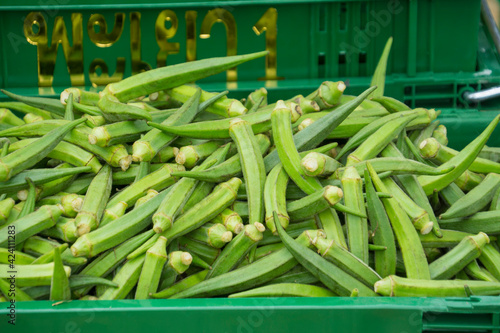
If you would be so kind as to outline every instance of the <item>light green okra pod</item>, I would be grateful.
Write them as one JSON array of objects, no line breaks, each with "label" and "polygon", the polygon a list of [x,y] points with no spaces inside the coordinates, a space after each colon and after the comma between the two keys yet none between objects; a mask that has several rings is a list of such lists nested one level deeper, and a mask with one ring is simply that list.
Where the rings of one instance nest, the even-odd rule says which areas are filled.
[{"label": "light green okra pod", "polygon": [[106,300],[125,299],[126,297],[138,282],[145,259],[145,255],[141,255],[141,256],[126,262],[114,277],[112,281],[118,285],[118,287],[112,287],[106,288],[105,292],[98,298],[101,300]]},{"label": "light green okra pod", "polygon": [[341,200],[343,196],[343,191],[339,187],[327,185],[326,187],[314,193],[296,201],[289,202],[286,206],[286,210],[291,220],[298,221],[305,218],[311,217],[333,206]]},{"label": "light green okra pod", "polygon": [[135,295],[135,299],[149,299],[151,294],[156,293],[160,280],[162,269],[167,260],[167,254],[166,249],[167,239],[161,236],[158,240],[146,253],[145,259],[138,282]]},{"label": "light green okra pod", "polygon": [[288,227],[290,219],[287,212],[286,201],[286,190],[289,177],[283,168],[281,164],[278,164],[270,171],[266,179],[264,190],[265,218],[265,223],[267,227],[273,234],[276,233],[276,227],[274,223],[273,212],[276,211],[278,215],[278,219],[285,230]]},{"label": "light green okra pod", "polygon": [[[16,286],[20,287],[50,285],[52,280],[54,263],[46,263],[48,264],[36,265],[16,265]],[[12,273],[9,273],[11,270],[8,265],[0,265],[0,279],[8,279]],[[71,272],[71,268],[67,266],[64,266],[64,271],[69,278]]]}]

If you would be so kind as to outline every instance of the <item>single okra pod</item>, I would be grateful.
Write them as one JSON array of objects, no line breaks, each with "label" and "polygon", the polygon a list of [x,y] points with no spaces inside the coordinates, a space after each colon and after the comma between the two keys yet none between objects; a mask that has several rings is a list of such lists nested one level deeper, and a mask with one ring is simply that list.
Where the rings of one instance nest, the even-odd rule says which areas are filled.
[{"label": "single okra pod", "polygon": [[109,94],[103,93],[100,97],[99,101],[97,105],[101,111],[103,117],[109,122],[115,122],[133,120],[141,119],[148,120],[153,120],[149,112],[143,109],[129,104],[121,103],[116,97]]},{"label": "single okra pod", "polygon": [[124,215],[127,208],[128,208],[128,204],[124,201],[121,201],[110,207],[109,208],[104,210],[102,218],[100,222],[100,226],[103,226],[115,220]]},{"label": "single okra pod", "polygon": [[126,262],[123,266],[114,277],[112,281],[118,285],[118,287],[112,287],[106,288],[105,292],[98,298],[101,300],[105,300],[124,299],[134,287],[138,282],[145,259],[145,254]]},{"label": "single okra pod", "polygon": [[379,61],[376,67],[371,81],[370,86],[379,88],[371,94],[375,97],[384,96],[385,81],[386,75],[387,63],[392,45],[393,37],[389,37],[386,43],[383,51],[379,59]]},{"label": "single okra pod", "polygon": [[472,215],[486,207],[491,201],[497,190],[500,186],[500,174],[490,173],[486,177],[482,182],[463,197],[458,200],[444,213],[440,215],[440,219],[458,218]]},{"label": "single okra pod", "polygon": [[0,202],[0,225],[4,224],[8,219],[11,212],[15,204],[15,200],[11,198],[8,198],[1,201]]},{"label": "single okra pod", "polygon": [[[47,155],[47,157],[60,160],[68,163],[73,165],[77,167],[90,166],[95,174],[99,171],[102,166],[95,155],[77,146],[67,142],[61,141],[58,145],[54,147],[52,151]],[[37,140],[33,138],[31,139],[24,139],[16,142],[10,145],[9,150],[10,152],[17,150],[30,144]]]},{"label": "single okra pod", "polygon": [[387,96],[375,96],[370,99],[380,104],[390,113],[394,113],[404,111],[410,111],[411,109],[405,104],[401,102],[394,98]]},{"label": "single okra pod", "polygon": [[335,82],[326,81],[321,84],[319,88],[305,98],[315,101],[319,105],[321,109],[325,109],[333,107],[340,103],[341,97],[346,87],[343,81]]},{"label": "single okra pod", "polygon": [[211,221],[213,223],[219,223],[223,225],[226,229],[234,234],[238,234],[243,231],[244,228],[242,219],[237,213],[233,211],[228,208],[226,208]]},{"label": "single okra pod", "polygon": [[40,208],[32,213],[27,215],[22,218],[18,219],[3,226],[0,235],[0,246],[5,247],[12,242],[8,232],[10,230],[15,230],[15,237],[14,244],[19,244],[28,238],[38,233],[55,225],[57,220],[62,213],[62,207],[54,205],[53,206],[47,205]]},{"label": "single okra pod", "polygon": [[[353,254],[364,262],[368,264],[368,225],[366,217],[364,218],[350,214],[346,214],[346,219],[345,219],[347,228],[349,249]],[[352,167],[348,167],[345,171],[341,180],[344,191],[344,200],[346,207],[366,213],[362,187],[362,181],[360,176],[356,169]]]},{"label": "single okra pod", "polygon": [[259,222],[264,222],[264,204],[263,195],[266,178],[266,173],[263,158],[258,145],[257,140],[248,122],[237,118],[231,121],[229,132],[237,147],[242,169],[243,175],[245,181],[249,206],[249,219],[250,223]]},{"label": "single okra pod", "polygon": [[357,147],[364,142],[365,142],[368,137],[374,133],[384,125],[393,120],[400,118],[401,116],[406,117],[411,117],[413,114],[418,116],[405,127],[408,129],[415,127],[417,128],[429,123],[437,117],[435,110],[417,109],[416,110],[399,112],[386,116],[382,117],[377,120],[372,122],[364,127],[358,132],[350,138],[346,145],[342,148],[337,157],[339,159],[351,150]]},{"label": "single okra pod", "polygon": [[[227,294],[245,290],[261,285],[287,272],[298,264],[292,254],[284,248],[248,265],[235,270],[204,281],[169,298],[173,298],[207,297]],[[295,240],[302,244],[310,246],[312,240],[316,237],[323,237],[321,231],[317,230],[305,232]]]},{"label": "single okra pod", "polygon": [[15,290],[15,292],[12,292],[15,287],[15,281],[13,284],[11,279],[0,279],[0,293],[4,295],[5,295],[6,299],[5,301],[13,301],[17,302],[24,301],[31,301],[35,300],[26,293],[26,292],[19,288],[19,289]]},{"label": "single okra pod", "polygon": [[[401,250],[407,275],[409,278],[424,279],[430,279],[430,275],[426,257],[419,239],[418,234],[408,216],[398,203],[395,198],[384,198],[382,201],[392,226],[395,235]],[[387,188],[368,162],[367,167],[374,185],[377,190],[383,192],[387,192]]]},{"label": "single okra pod", "polygon": [[212,154],[216,150],[221,146],[222,142],[213,141],[209,141],[199,145],[195,145],[185,146],[179,149],[179,151],[175,158],[176,163],[180,164],[189,169],[193,168],[199,161],[204,159]]},{"label": "single okra pod", "polygon": [[[34,265],[16,265],[16,286],[19,287],[35,286],[50,285],[52,279],[54,267],[54,263],[46,263],[48,264]],[[8,265],[0,265],[0,279],[7,279],[11,277],[12,273],[10,273],[11,269]],[[71,268],[67,266],[63,266],[66,276],[70,277]]]},{"label": "single okra pod", "polygon": [[248,290],[239,293],[231,294],[227,297],[232,298],[257,297],[329,297],[336,296],[336,294],[329,290],[324,288],[313,285],[296,283],[279,283]]},{"label": "single okra pod", "polygon": [[[166,146],[167,146],[177,137],[174,135],[167,134],[155,128],[154,128],[133,144],[133,150],[132,159],[135,161],[151,161],[157,153],[159,151]],[[200,110],[199,105],[200,91],[198,90],[177,112],[162,122],[163,125],[179,125],[191,122],[199,111]]]},{"label": "single okra pod", "polygon": [[110,195],[112,187],[112,170],[109,165],[105,165],[94,178],[88,189],[82,206],[78,214],[75,219],[75,223],[78,229],[78,233],[80,236],[88,233],[98,227],[103,213]]},{"label": "single okra pod", "polygon": [[18,251],[12,251],[13,253],[9,252],[9,249],[5,248],[0,248],[0,264],[7,264],[12,263],[15,265],[28,265],[32,263],[36,258],[28,254]]},{"label": "single okra pod", "polygon": [[[315,253],[286,234],[283,228],[277,224],[277,231],[286,248],[300,264],[310,271],[314,275],[333,292],[341,296],[347,296],[356,287],[359,291],[361,296],[377,296],[371,289],[341,269]],[[275,219],[277,219],[277,215],[275,214]]]},{"label": "single okra pod", "polygon": [[33,123],[35,122],[44,120],[45,119],[41,116],[30,113],[27,113],[23,118],[24,123]]},{"label": "single okra pod", "polygon": [[[301,222],[295,222],[289,225],[286,231],[291,237],[296,238],[305,231],[310,230],[319,229],[317,222],[313,219],[309,219]],[[274,235],[268,228],[263,233],[263,239],[258,243],[259,249],[256,248],[255,256],[257,256],[257,253],[260,252],[260,248],[266,245],[272,244],[281,243],[281,240],[278,235]]]},{"label": "single okra pod", "polygon": [[30,144],[13,152],[2,158],[0,158],[0,164],[2,167],[0,173],[0,181],[6,181],[22,171],[33,166],[47,156],[50,151],[64,138],[66,134],[79,124],[83,122],[83,120],[79,119],[57,128]]},{"label": "single okra pod", "polygon": [[484,175],[480,174],[474,173],[468,170],[467,170],[455,179],[454,183],[458,185],[458,187],[464,191],[470,191],[480,184],[484,179]]},{"label": "single okra pod", "polygon": [[426,210],[419,206],[397,185],[393,179],[389,178],[382,179],[384,185],[389,191],[393,196],[403,210],[407,213],[411,220],[415,228],[422,234],[426,234],[432,231],[433,227],[433,223],[430,219],[429,214]]},{"label": "single okra pod", "polygon": [[301,95],[297,95],[296,97],[292,98],[292,101],[300,106],[302,110],[303,114],[306,114],[320,111],[320,106],[315,101],[308,98],[306,98]]},{"label": "single okra pod", "polygon": [[167,146],[163,148],[162,148],[151,161],[151,163],[165,163],[169,161],[175,157],[178,153],[179,152],[179,148],[175,147]]},{"label": "single okra pod", "polygon": [[204,261],[211,265],[216,259],[220,254],[221,250],[212,247],[207,244],[204,244],[190,239],[186,237],[180,237],[179,240],[181,250],[188,252],[194,255],[199,257]]},{"label": "single okra pod", "polygon": [[441,124],[433,131],[432,137],[436,139],[441,145],[445,146],[448,144],[447,131],[446,127],[445,126]]},{"label": "single okra pod", "polygon": [[232,240],[232,232],[228,231],[222,224],[217,224],[207,223],[199,228],[194,230],[186,235],[186,237],[205,243],[215,248],[221,248]]},{"label": "single okra pod", "polygon": [[66,104],[64,118],[65,120],[72,121],[76,118],[74,117],[73,104],[73,96],[71,92],[68,97],[68,100]]},{"label": "single okra pod", "polygon": [[375,263],[375,269],[380,276],[385,277],[396,273],[396,248],[394,234],[388,217],[381,199],[376,194],[375,189],[370,176],[369,171],[365,169],[364,174],[367,207],[367,211],[370,223],[370,232],[374,244],[377,245],[383,246],[387,249],[384,251],[376,251],[374,255]]},{"label": "single okra pod", "polygon": [[[177,172],[173,175],[183,177],[188,177],[202,181],[215,182],[221,182],[229,180],[231,178],[240,174],[242,170],[240,156],[237,154],[223,162],[205,170],[194,170],[181,172]],[[259,134],[254,137],[256,137],[260,152],[263,156],[269,148],[271,142],[265,134]]]},{"label": "single okra pod", "polygon": [[[216,101],[206,108],[206,111],[226,118],[233,117],[241,116],[247,112],[247,108],[239,101],[235,99],[227,98],[226,96],[222,96],[216,100]],[[179,102],[184,103],[192,96],[195,94],[197,88],[195,86],[187,85],[182,85],[171,89],[167,92],[170,97]],[[202,102],[206,101],[213,97],[217,95],[217,94],[204,91],[201,92],[200,101]]]},{"label": "single okra pod", "polygon": [[482,211],[474,214],[468,217],[451,218],[447,219],[440,220],[440,224],[444,228],[472,233],[484,232],[490,234],[495,234],[500,233],[500,227],[498,221],[500,221],[500,211]]},{"label": "single okra pod", "polygon": [[32,262],[31,265],[35,265],[48,263],[51,262],[55,262],[55,254],[57,250],[59,253],[59,257],[62,252],[63,252],[68,248],[68,244],[65,243],[60,245],[56,247],[50,251],[42,255]]},{"label": "single okra pod", "polygon": [[[188,178],[182,178],[174,185],[169,193],[161,203],[157,211],[153,216],[153,228],[156,233],[161,233],[171,227],[175,219],[185,205],[195,189],[198,182],[197,180]],[[225,145],[217,150],[200,165],[195,168],[195,171],[204,170],[215,164],[219,164],[223,162],[231,145]]]},{"label": "single okra pod", "polygon": [[153,189],[149,189],[145,195],[140,198],[135,202],[134,209],[135,209],[142,205],[146,203],[150,200],[157,195],[158,195],[158,191],[157,191]]},{"label": "single okra pod", "polygon": [[473,260],[477,258],[481,255],[482,249],[485,245],[489,243],[489,237],[483,232],[473,236],[467,236],[457,245],[447,253],[431,263],[429,266],[430,273],[433,280],[444,280],[449,279],[455,275]]},{"label": "single okra pod", "polygon": [[[268,91],[263,87],[261,88],[256,90],[249,94],[247,99],[245,103],[245,107],[249,110],[254,107],[254,105],[258,104],[261,106],[265,106],[267,105],[267,101]],[[257,102],[262,98],[264,99],[259,103]]]},{"label": "single okra pod", "polygon": [[500,254],[498,250],[491,244],[487,244],[483,247],[481,256],[478,259],[484,266],[496,279],[500,279]]},{"label": "single okra pod", "polygon": [[485,269],[479,266],[477,260],[473,260],[472,262],[467,265],[464,269],[467,275],[471,276],[473,279],[478,280],[493,282],[500,282],[494,276]]},{"label": "single okra pod", "polygon": [[282,283],[297,283],[312,284],[317,283],[320,281],[307,270],[301,266],[296,266],[288,272],[277,278],[267,283],[267,285]]},{"label": "single okra pod", "polygon": [[127,187],[110,198],[106,206],[106,209],[112,207],[122,200],[130,206],[134,204],[140,197],[144,195],[147,190],[152,189],[159,191],[164,189],[173,184],[177,181],[177,178],[172,176],[171,173],[175,170],[182,170],[185,168],[177,164],[164,164],[161,168],[156,171],[151,173],[145,177]]},{"label": "single okra pod", "polygon": [[60,102],[64,105],[66,105],[69,99],[75,102],[80,103],[86,105],[96,105],[99,100],[99,94],[95,92],[86,91],[81,89],[75,88],[66,88],[60,95]]},{"label": "single okra pod", "polygon": [[309,176],[321,176],[325,177],[329,176],[336,170],[341,166],[341,163],[330,157],[324,154],[313,152],[308,154],[303,158],[301,162],[302,168],[305,174]]},{"label": "single okra pod", "polygon": [[26,178],[27,183],[28,182],[29,186],[28,195],[25,201],[25,203],[22,209],[17,217],[17,219],[19,219],[35,211],[36,191],[36,187],[32,180],[30,178]]},{"label": "single okra pod", "polygon": [[374,291],[384,296],[407,297],[469,297],[471,292],[476,296],[500,295],[500,283],[493,282],[466,280],[443,280],[437,281],[406,278],[391,275],[376,283]]},{"label": "single okra pod", "polygon": [[149,298],[151,294],[156,293],[158,286],[162,269],[167,260],[167,254],[166,249],[167,239],[161,236],[158,240],[146,253],[144,264],[141,271],[135,295],[135,299],[145,299]]},{"label": "single okra pod", "polygon": [[404,117],[404,116],[394,119],[385,124],[372,134],[352,153],[347,157],[347,166],[351,166],[359,162],[376,157],[401,131],[404,128],[413,120],[417,118],[416,114],[413,115]]},{"label": "single okra pod", "polygon": [[54,248],[54,260],[53,273],[51,281],[50,294],[50,300],[71,300],[71,292],[69,284],[68,276],[62,262],[59,248]]},{"label": "single okra pod", "polygon": [[264,191],[265,217],[265,222],[267,227],[272,233],[276,233],[276,227],[274,224],[273,212],[276,211],[278,215],[278,220],[285,229],[288,227],[290,219],[287,212],[286,201],[286,191],[288,180],[288,176],[283,168],[281,164],[277,164],[270,172],[266,179]]},{"label": "single okra pod", "polygon": [[0,124],[9,127],[24,125],[25,123],[24,121],[20,119],[14,114],[9,110],[4,108],[0,108]]},{"label": "single okra pod", "polygon": [[209,279],[221,275],[233,269],[238,263],[250,250],[253,246],[263,238],[262,232],[266,229],[265,228],[262,223],[256,222],[252,224],[246,225],[244,231],[239,234],[227,245],[212,266],[212,270],[210,270],[205,279]]},{"label": "single okra pod", "polygon": [[444,188],[440,191],[439,192],[440,197],[445,201],[448,206],[452,205],[458,200],[462,197],[466,195],[465,194],[455,183],[451,183],[450,185]]},{"label": "single okra pod", "polygon": [[150,224],[150,218],[156,210],[168,191],[164,190],[152,199],[151,199],[147,205],[143,205],[137,208],[108,224],[89,233],[79,237],[76,242],[72,245],[71,250],[75,257],[82,257],[80,256],[92,257],[117,245],[138,233]]},{"label": "single okra pod", "polygon": [[[465,147],[461,152],[441,166],[449,166],[454,165],[456,169],[446,174],[438,176],[419,176],[418,179],[427,195],[431,195],[433,191],[439,191],[450,184],[452,182],[466,170],[471,165],[492,133],[499,121],[500,117],[495,117],[493,121],[488,126],[479,136]],[[422,147],[421,143],[420,147]]]},{"label": "single okra pod", "polygon": [[79,236],[76,225],[74,219],[70,219],[62,217],[60,217],[57,221],[56,225],[54,227],[44,230],[41,234],[52,238],[56,238],[65,241],[63,242],[67,242],[74,243]]},{"label": "single okra pod", "polygon": [[43,119],[51,119],[52,117],[51,113],[43,110],[36,107],[31,106],[22,102],[10,101],[8,102],[0,102],[0,107],[10,109],[10,110],[20,112],[26,114],[30,113],[39,116],[43,117]]},{"label": "single okra pod", "polygon": [[314,246],[318,249],[318,253],[337,266],[347,272],[366,285],[372,288],[375,283],[381,279],[381,278],[375,271],[353,254],[337,243],[333,240],[329,240],[318,238],[313,241]]},{"label": "single okra pod", "polygon": [[310,195],[298,200],[291,202],[286,205],[286,210],[290,218],[295,221],[314,216],[322,211],[331,207],[340,202],[343,196],[343,191],[339,187],[327,185],[326,187]]}]

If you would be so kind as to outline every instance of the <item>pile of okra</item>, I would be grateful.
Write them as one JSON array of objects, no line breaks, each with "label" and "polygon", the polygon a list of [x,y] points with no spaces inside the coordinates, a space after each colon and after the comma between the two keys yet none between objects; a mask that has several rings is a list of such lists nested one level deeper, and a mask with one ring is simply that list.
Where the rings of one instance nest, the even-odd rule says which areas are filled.
[{"label": "pile of okra", "polygon": [[110,84],[98,93],[68,87],[57,99],[21,96],[4,91],[13,101],[1,102],[0,131],[0,301],[69,300],[227,297],[434,296],[500,295],[500,254],[496,236],[500,231],[500,149],[484,146],[499,121],[498,115],[480,135],[459,152],[447,146],[446,128],[436,120],[439,110],[413,109],[383,94],[383,60],[378,66],[371,87],[358,96],[344,95],[344,82],[324,82],[314,91],[269,104],[265,88],[258,89],[243,100],[229,98],[226,93],[206,92],[190,83],[265,55],[261,53],[203,60],[156,69]]}]

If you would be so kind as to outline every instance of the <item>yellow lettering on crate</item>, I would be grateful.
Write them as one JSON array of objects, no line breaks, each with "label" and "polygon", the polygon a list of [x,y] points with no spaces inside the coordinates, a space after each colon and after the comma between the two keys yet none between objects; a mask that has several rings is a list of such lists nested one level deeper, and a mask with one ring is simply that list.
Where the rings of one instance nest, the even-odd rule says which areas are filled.
[{"label": "yellow lettering on crate", "polygon": [[[157,55],[157,67],[161,67],[166,66],[166,61],[168,54],[174,54],[179,53],[180,46],[179,43],[174,43],[168,42],[168,39],[173,38],[177,32],[178,26],[178,22],[177,15],[171,10],[163,10],[158,16],[156,21],[155,28],[155,34],[157,43],[160,48],[160,50]],[[170,21],[170,28],[166,28],[165,23]]]},{"label": "yellow lettering on crate", "polygon": [[137,12],[131,12],[130,15],[130,43],[132,66],[132,75],[137,74],[144,71],[150,70],[151,66],[147,63],[141,60],[141,29],[140,27],[141,13]]},{"label": "yellow lettering on crate", "polygon": [[28,41],[32,44],[37,46],[38,72],[38,85],[41,87],[48,87],[52,86],[57,55],[58,45],[62,44],[64,54],[72,86],[81,86],[85,84],[83,66],[83,49],[82,42],[83,38],[82,21],[82,14],[78,13],[71,14],[72,30],[72,36],[73,46],[71,46],[68,38],[67,31],[63,18],[59,16],[55,18],[51,41],[49,45],[47,27],[46,22],[41,12],[30,12],[24,22],[24,33]]},{"label": "yellow lettering on crate", "polygon": [[[91,15],[87,23],[87,32],[91,41],[97,46],[103,48],[110,47],[119,40],[124,29],[125,13],[116,13],[114,25],[111,32],[107,34],[107,23],[102,14],[95,14]],[[109,74],[108,67],[104,60],[100,58],[97,58],[92,61],[89,68],[89,79],[94,87],[106,85],[110,83],[117,82],[123,79],[125,68],[125,58],[119,57],[116,61],[116,68],[115,72],[111,77]]]},{"label": "yellow lettering on crate", "polygon": [[186,11],[185,15],[186,23],[186,62],[193,61],[197,59],[196,38],[196,25],[197,11]]},{"label": "yellow lettering on crate", "polygon": [[265,31],[266,46],[266,50],[270,52],[266,57],[265,77],[259,79],[272,80],[280,80],[284,78],[277,76],[277,10],[274,8],[269,8],[257,22],[253,27],[254,32],[258,35],[261,35]]},{"label": "yellow lettering on crate", "polygon": [[[205,39],[210,38],[210,34],[213,24],[220,22],[224,24],[226,28],[226,40],[227,56],[232,56],[237,54],[237,29],[236,22],[233,15],[227,10],[222,8],[218,8],[209,11],[204,18],[200,30],[200,38]],[[227,81],[237,81],[237,72],[236,68],[232,68],[227,71]]]}]

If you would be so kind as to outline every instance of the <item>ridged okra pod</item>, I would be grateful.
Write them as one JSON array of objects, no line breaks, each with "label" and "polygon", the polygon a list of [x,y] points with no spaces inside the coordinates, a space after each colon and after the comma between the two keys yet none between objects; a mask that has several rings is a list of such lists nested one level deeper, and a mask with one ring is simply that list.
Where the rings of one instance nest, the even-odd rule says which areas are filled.
[{"label": "ridged okra pod", "polygon": [[328,240],[320,238],[316,238],[313,243],[318,250],[318,253],[354,277],[368,286],[372,288],[374,284],[381,279],[380,275],[354,255],[343,247],[338,244],[333,240]]},{"label": "ridged okra pod", "polygon": [[134,259],[127,261],[113,278],[112,281],[118,285],[118,287],[110,287],[106,288],[105,292],[98,298],[101,300],[106,300],[125,299],[126,297],[132,290],[137,283],[138,282],[145,259],[145,254]]},{"label": "ridged okra pod", "polygon": [[500,211],[481,211],[470,216],[461,218],[452,218],[440,220],[440,225],[444,228],[454,230],[467,232],[476,234],[474,233],[484,232],[488,234],[496,234],[500,233],[500,224],[498,223],[500,220]]},{"label": "ridged okra pod", "polygon": [[209,279],[221,275],[233,269],[238,263],[250,250],[255,244],[261,240],[263,236],[262,233],[265,228],[262,223],[256,222],[255,223],[246,225],[244,231],[237,235],[224,249],[217,259],[212,265],[212,270],[210,270],[205,279]]},{"label": "ridged okra pod", "polygon": [[374,291],[383,296],[400,297],[469,297],[471,292],[475,296],[479,296],[500,295],[500,283],[493,282],[466,280],[444,280],[438,281],[413,279],[400,277],[391,275],[376,283]]},{"label": "ridged okra pod", "polygon": [[[500,117],[497,116],[480,135],[465,147],[461,152],[441,166],[455,166],[454,170],[446,174],[438,176],[419,176],[418,179],[427,195],[431,195],[435,191],[439,191],[450,184],[452,182],[466,170],[470,166],[477,156],[492,133],[499,121]],[[421,143],[420,147],[422,147]]]},{"label": "ridged okra pod", "polygon": [[160,278],[163,267],[167,260],[167,253],[166,251],[167,239],[161,236],[158,240],[146,253],[145,259],[138,282],[135,295],[135,299],[149,299],[151,294],[156,293],[160,280]]},{"label": "ridged okra pod", "polygon": [[319,153],[313,152],[308,154],[303,158],[301,162],[302,168],[305,174],[309,176],[320,176],[325,177],[329,176],[342,165],[339,162],[327,155]]},{"label": "ridged okra pod", "polygon": [[[368,263],[368,223],[366,218],[364,218],[347,213],[345,218],[347,229],[349,250],[363,262]],[[344,194],[344,200],[346,207],[363,212],[366,212],[363,194],[361,177],[354,167],[346,169],[341,180]]]},{"label": "ridged okra pod", "polygon": [[127,203],[123,201],[120,201],[113,206],[108,208],[104,210],[101,221],[100,222],[100,226],[103,226],[115,220],[124,215],[128,207]]},{"label": "ridged okra pod", "polygon": [[265,217],[265,223],[267,227],[272,233],[276,233],[276,228],[274,221],[273,212],[276,211],[278,215],[278,219],[285,230],[288,227],[290,219],[287,212],[286,201],[286,190],[289,177],[283,168],[281,164],[278,164],[270,171],[266,179],[264,191]]},{"label": "ridged okra pod", "polygon": [[[60,206],[52,205],[48,205],[40,207],[40,208],[32,213],[14,221],[4,225],[0,231],[0,246],[5,247],[12,242],[16,245],[21,243],[28,238],[38,233],[55,225],[57,220],[62,213],[62,209]],[[15,230],[15,238],[9,236],[9,230]]]},{"label": "ridged okra pod", "polygon": [[238,234],[243,231],[244,228],[242,219],[237,213],[233,211],[228,208],[226,208],[211,221],[213,223],[218,223],[223,225],[226,229],[234,234]]},{"label": "ridged okra pod", "polygon": [[368,170],[364,170],[365,187],[367,207],[367,211],[370,223],[370,233],[372,237],[373,244],[383,246],[387,249],[383,251],[375,251],[374,255],[375,263],[375,269],[380,276],[384,277],[386,276],[396,274],[396,248],[394,234],[388,217],[381,199],[377,195]]},{"label": "ridged okra pod", "polygon": [[60,250],[59,248],[54,248],[54,258],[53,273],[51,281],[50,294],[50,300],[71,300],[71,290],[69,284],[68,276],[62,262]]},{"label": "ridged okra pod", "polygon": [[319,88],[305,98],[310,99],[314,101],[319,105],[321,109],[325,109],[333,107],[340,103],[341,99],[343,93],[347,86],[342,81],[334,82],[326,81],[321,84]]},{"label": "ridged okra pod", "polygon": [[450,279],[460,271],[465,268],[466,265],[481,255],[482,248],[490,241],[488,236],[484,233],[480,233],[473,236],[467,236],[457,245],[447,253],[431,263],[429,266],[430,273],[433,280],[443,280]]},{"label": "ridged okra pod", "polygon": [[176,163],[180,164],[189,169],[193,168],[199,161],[204,159],[209,156],[214,152],[220,147],[222,143],[217,141],[209,141],[198,145],[194,145],[184,146],[180,148],[178,153],[175,158]]},{"label": "ridged okra pod", "polygon": [[4,224],[8,219],[11,211],[15,204],[15,200],[11,198],[8,198],[1,201],[0,202],[0,225]]},{"label": "ridged okra pod", "polygon": [[156,171],[151,173],[145,177],[134,183],[133,183],[115,195],[111,197],[106,206],[106,208],[112,207],[122,200],[130,206],[134,204],[142,196],[150,189],[153,189],[159,191],[168,187],[176,182],[178,179],[170,174],[175,170],[182,170],[185,168],[177,164],[164,164],[161,168]]},{"label": "ridged okra pod", "polygon": [[[392,226],[395,235],[401,250],[407,275],[409,278],[422,279],[430,279],[430,275],[426,257],[417,233],[409,217],[394,198],[384,198],[382,201]],[[379,191],[384,192],[388,191],[384,184],[373,169],[370,164],[366,164],[375,188]]]},{"label": "ridged okra pod", "polygon": [[327,185],[326,187],[314,193],[296,201],[289,202],[286,206],[286,210],[291,220],[298,221],[315,215],[337,204],[343,198],[343,191],[339,187]]},{"label": "ridged okra pod", "polygon": [[229,130],[231,137],[236,144],[242,167],[243,175],[245,181],[249,206],[249,219],[250,223],[259,222],[264,222],[264,204],[263,195],[266,178],[266,173],[263,158],[258,145],[257,140],[248,122],[238,118],[231,121]]},{"label": "ridged okra pod", "polygon": [[148,203],[137,208],[108,224],[89,233],[79,237],[75,243],[71,247],[71,251],[75,257],[93,257],[117,245],[138,233],[151,223],[151,217],[167,193],[165,190],[152,199]]},{"label": "ridged okra pod", "polygon": [[[52,279],[54,267],[54,263],[46,263],[48,264],[34,265],[16,265],[16,287],[22,287],[35,286],[50,285]],[[0,279],[8,279],[12,275],[11,270],[8,265],[4,265],[0,264]],[[67,266],[64,266],[64,270],[67,276],[69,277],[71,273],[71,268]]]},{"label": "ridged okra pod", "polygon": [[187,234],[186,237],[190,238],[195,240],[209,245],[215,248],[222,248],[224,245],[232,240],[232,232],[228,231],[222,224],[207,223]]},{"label": "ridged okra pod", "polygon": [[336,296],[336,294],[327,289],[313,285],[296,283],[282,283],[278,284],[274,284],[253,289],[229,295],[228,298],[258,297],[329,297]]},{"label": "ridged okra pod", "polygon": [[447,211],[440,215],[440,219],[458,218],[468,216],[480,211],[490,203],[497,190],[500,186],[500,175],[495,173],[489,173],[486,177],[480,184],[470,191],[463,197],[456,201]]},{"label": "ridged okra pod", "polygon": [[81,209],[75,219],[75,223],[78,229],[78,233],[80,236],[88,233],[93,230],[95,230],[98,226],[110,195],[112,187],[112,170],[110,166],[106,165],[98,173],[93,180],[88,189]]},{"label": "ridged okra pod", "polygon": [[83,120],[79,119],[62,126],[51,131],[39,139],[30,144],[11,153],[0,159],[0,181],[6,181],[17,174],[26,169],[31,167],[40,161],[49,154],[49,153],[65,136],[65,135],[75,127],[83,122]]}]

